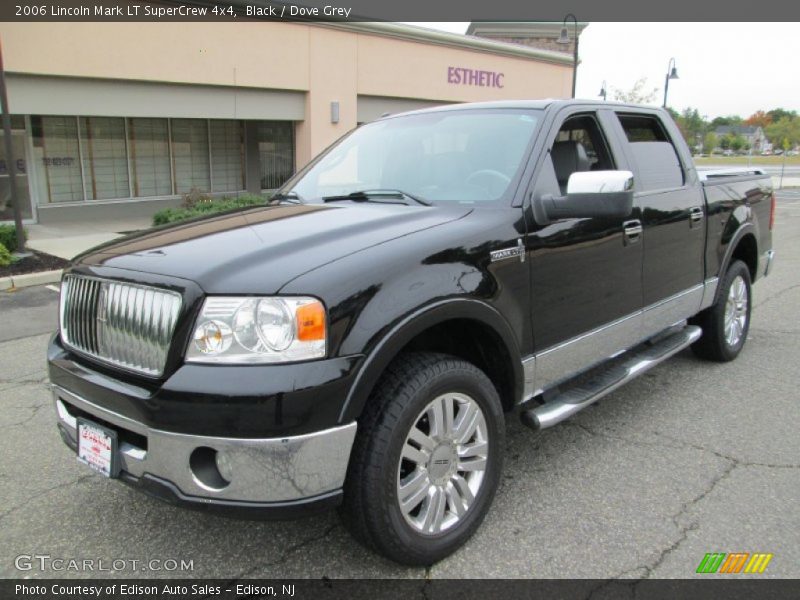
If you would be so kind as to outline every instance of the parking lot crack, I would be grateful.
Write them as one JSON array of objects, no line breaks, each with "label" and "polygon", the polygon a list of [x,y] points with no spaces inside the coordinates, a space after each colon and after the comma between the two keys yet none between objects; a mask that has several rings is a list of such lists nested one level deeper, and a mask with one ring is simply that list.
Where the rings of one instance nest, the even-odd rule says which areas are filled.
[{"label": "parking lot crack", "polygon": [[740,467],[755,467],[775,469],[800,469],[800,464],[784,463],[769,463],[750,461],[730,455],[715,449],[674,437],[658,431],[651,431],[650,434],[659,438],[664,441],[648,442],[615,435],[603,431],[599,431],[584,424],[567,422],[563,425],[576,428],[593,437],[604,438],[635,446],[648,447],[657,447],[673,449],[690,449],[709,454],[721,459],[734,462]]},{"label": "parking lot crack", "polygon": [[[798,468],[799,465],[759,463],[745,461],[710,448],[675,438],[657,431],[650,432],[661,441],[651,442],[635,440],[603,432],[580,423],[567,423],[593,437],[604,438],[636,446],[657,447],[665,447],[673,449],[691,449],[710,454],[726,462],[725,467],[711,479],[703,490],[681,506],[669,519],[677,529],[678,535],[669,545],[661,549],[653,561],[623,571],[612,579],[616,579],[637,572],[641,572],[641,579],[649,579],[661,564],[685,542],[690,532],[700,528],[697,522],[684,523],[684,517],[699,503],[715,490],[718,485],[730,476],[737,467],[788,468]],[[606,586],[602,585],[590,592],[589,597]]]},{"label": "parking lot crack", "polygon": [[29,416],[20,421],[11,423],[5,425],[6,428],[23,426],[27,424],[36,417],[41,410],[50,407],[48,402],[43,403],[29,406],[19,407],[14,407],[23,410],[30,410],[31,412]]},{"label": "parking lot crack", "polygon": [[257,572],[262,569],[277,566],[285,563],[293,554],[326,538],[336,529],[340,526],[337,522],[325,529],[319,534],[306,539],[288,547],[279,557],[273,560],[259,563],[240,573],[234,582],[251,577]]},{"label": "parking lot crack", "polygon": [[657,431],[652,431],[653,435],[669,440],[684,447],[711,454],[719,458],[729,461],[733,461],[737,466],[744,467],[756,467],[774,469],[795,469],[800,468],[799,464],[772,463],[768,463],[745,460],[702,445],[679,439]]},{"label": "parking lot crack", "polygon": [[772,295],[765,298],[761,301],[757,303],[754,303],[753,308],[756,309],[760,308],[780,298],[784,295],[796,289],[800,288],[800,284],[796,284],[783,289]]},{"label": "parking lot crack", "polygon": [[679,510],[669,518],[678,530],[678,538],[665,548],[661,550],[654,561],[641,567],[644,571],[643,579],[649,579],[659,566],[665,561],[667,557],[678,549],[682,543],[686,541],[690,532],[699,528],[699,524],[695,521],[688,524],[682,523],[683,517],[689,513],[693,507],[702,501],[714,491],[720,483],[727,479],[739,465],[738,461],[731,459],[727,459],[728,464],[720,473],[711,479],[705,489],[689,501],[682,504]]},{"label": "parking lot crack", "polygon": [[680,449],[684,444],[668,444],[661,441],[654,442],[650,442],[632,439],[622,436],[615,435],[604,431],[599,431],[586,425],[576,422],[574,423],[567,421],[563,425],[575,427],[593,437],[603,438],[631,445],[645,447],[652,447],[676,449]]},{"label": "parking lot crack", "polygon": [[55,491],[74,486],[90,479],[96,479],[97,477],[94,473],[90,473],[81,476],[73,480],[50,487],[40,491],[33,495],[25,498],[4,512],[0,513],[0,523],[12,514],[24,508],[29,507],[32,502]]},{"label": "parking lot crack", "polygon": [[37,379],[10,379],[0,378],[0,384],[8,384],[14,387],[4,389],[4,391],[25,385],[38,385],[42,384],[47,383],[49,379],[47,375]]}]

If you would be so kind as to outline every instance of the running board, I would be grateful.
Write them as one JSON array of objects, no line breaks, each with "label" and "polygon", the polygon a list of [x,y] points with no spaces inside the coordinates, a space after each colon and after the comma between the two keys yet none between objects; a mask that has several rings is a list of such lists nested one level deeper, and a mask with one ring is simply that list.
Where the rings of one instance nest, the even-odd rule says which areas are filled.
[{"label": "running board", "polygon": [[679,331],[663,337],[652,343],[638,347],[606,369],[556,395],[544,404],[522,412],[521,420],[527,426],[537,430],[551,427],[573,415],[689,346],[701,337],[701,329],[696,326],[687,326]]}]

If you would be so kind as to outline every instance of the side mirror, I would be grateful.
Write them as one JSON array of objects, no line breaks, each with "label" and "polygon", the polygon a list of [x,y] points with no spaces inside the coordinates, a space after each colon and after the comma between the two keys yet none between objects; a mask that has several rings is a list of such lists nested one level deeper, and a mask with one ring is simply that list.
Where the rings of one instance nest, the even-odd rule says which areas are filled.
[{"label": "side mirror", "polygon": [[569,177],[566,196],[556,197],[550,195],[541,197],[542,208],[549,220],[572,218],[625,218],[631,214],[633,205],[633,174],[629,171],[610,171],[598,171],[576,172]]}]

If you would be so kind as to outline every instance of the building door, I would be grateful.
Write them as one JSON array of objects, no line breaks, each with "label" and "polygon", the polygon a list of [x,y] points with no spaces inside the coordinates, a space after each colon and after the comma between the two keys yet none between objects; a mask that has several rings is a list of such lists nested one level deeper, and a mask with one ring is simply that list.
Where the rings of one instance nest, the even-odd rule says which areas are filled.
[{"label": "building door", "polygon": [[[22,219],[27,220],[32,220],[33,216],[28,178],[28,163],[26,153],[26,144],[25,131],[20,129],[12,129],[11,133],[13,158],[16,164],[16,177],[17,197],[21,205]],[[0,221],[13,221],[14,217],[10,184],[9,165],[6,155],[5,142],[2,128],[0,128]]]}]

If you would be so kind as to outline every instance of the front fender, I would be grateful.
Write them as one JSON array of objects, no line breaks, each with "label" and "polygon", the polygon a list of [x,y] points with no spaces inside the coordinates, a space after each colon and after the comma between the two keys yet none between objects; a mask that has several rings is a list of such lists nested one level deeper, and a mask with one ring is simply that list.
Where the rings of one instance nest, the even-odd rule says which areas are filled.
[{"label": "front fender", "polygon": [[[517,260],[491,261],[490,251],[515,245],[520,237],[518,210],[482,211],[443,226],[433,227],[356,252],[307,273],[281,288],[282,294],[315,295],[324,301],[329,316],[328,349],[331,356],[363,355],[365,359],[341,413],[341,420],[358,416],[375,382],[391,360],[412,338],[430,327],[452,319],[473,320],[492,333],[494,343],[502,342],[513,362],[519,362],[520,350],[530,346],[528,265]],[[521,365],[514,365],[517,380],[522,381]]]},{"label": "front fender", "polygon": [[523,387],[524,377],[521,361],[516,360],[520,353],[516,338],[509,324],[497,310],[480,300],[464,298],[455,298],[438,301],[420,308],[395,325],[374,347],[362,364],[341,411],[339,422],[350,422],[361,414],[364,406],[378,379],[389,364],[410,341],[429,328],[449,320],[464,319],[477,321],[490,328],[499,338],[506,347],[507,352],[511,359],[514,376],[514,390],[515,398],[519,398]]}]

